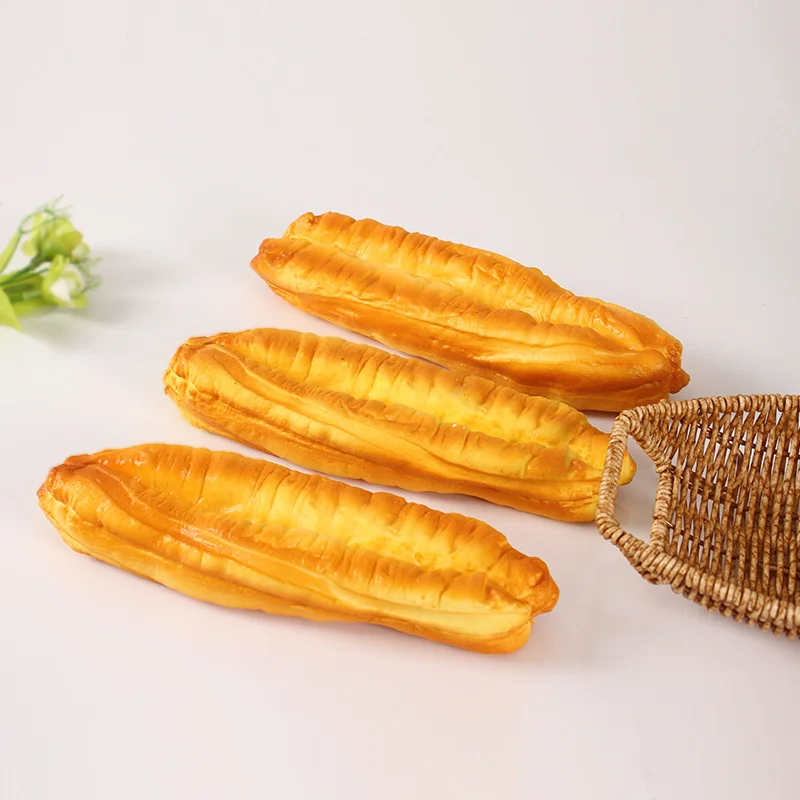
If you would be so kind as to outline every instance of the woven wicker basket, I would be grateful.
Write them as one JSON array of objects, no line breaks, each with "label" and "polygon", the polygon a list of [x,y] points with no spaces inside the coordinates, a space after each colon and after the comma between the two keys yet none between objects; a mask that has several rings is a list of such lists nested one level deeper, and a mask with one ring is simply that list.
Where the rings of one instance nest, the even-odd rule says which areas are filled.
[{"label": "woven wicker basket", "polygon": [[[596,524],[604,537],[615,544],[642,576],[654,584],[670,584],[673,590],[709,609],[794,639],[800,632],[800,582],[798,572],[800,541],[800,396],[765,395],[724,397],[661,403],[622,412],[614,423],[599,496]],[[649,543],[623,531],[615,517],[618,479],[628,436],[634,439],[654,463],[659,477]]]}]

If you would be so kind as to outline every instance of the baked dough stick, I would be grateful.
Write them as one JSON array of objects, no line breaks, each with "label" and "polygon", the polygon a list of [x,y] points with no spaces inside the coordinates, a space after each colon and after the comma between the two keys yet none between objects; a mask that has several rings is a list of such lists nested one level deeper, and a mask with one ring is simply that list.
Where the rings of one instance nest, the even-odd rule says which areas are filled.
[{"label": "baked dough stick", "polygon": [[680,368],[681,344],[647,318],[604,302],[573,296],[538,271],[497,255],[368,221],[330,213],[319,216],[306,214],[291,224],[282,239],[265,239],[251,265],[280,297],[310,313],[440,365],[472,371],[505,383],[521,391],[557,399],[582,410],[617,411],[640,404],[658,401],[686,385],[689,376]]},{"label": "baked dough stick", "polygon": [[315,475],[303,474],[271,463],[234,454],[158,443],[73,457],[51,471],[39,491],[40,506],[71,548],[199,599],[222,605],[318,620],[372,623],[478,652],[503,654],[518,649],[528,640],[534,616],[552,610],[559,591],[543,561],[515,551],[503,535],[486,524],[457,514],[444,514],[387,493],[373,493]]},{"label": "baked dough stick", "polygon": [[522,310],[537,321],[589,328],[604,337],[633,350],[655,349],[667,357],[675,367],[675,381],[671,391],[677,391],[688,383],[688,377],[680,368],[682,344],[648,318],[618,306],[596,299],[577,296],[560,286],[538,269],[525,266],[501,255],[384,225],[370,219],[359,220],[333,212],[317,216],[307,212],[289,226],[284,236],[335,245],[353,256],[385,266],[402,269],[412,274],[447,283],[491,308]]},{"label": "baked dough stick", "polygon": [[[189,340],[177,350],[164,377],[165,390],[190,422],[306,467],[335,475],[414,490],[465,494],[562,521],[589,521],[594,519],[601,475],[610,436],[592,426],[584,414],[558,401],[527,395],[485,379],[337,338],[277,329],[261,329]],[[621,481],[631,481],[636,467],[627,455]]]}]

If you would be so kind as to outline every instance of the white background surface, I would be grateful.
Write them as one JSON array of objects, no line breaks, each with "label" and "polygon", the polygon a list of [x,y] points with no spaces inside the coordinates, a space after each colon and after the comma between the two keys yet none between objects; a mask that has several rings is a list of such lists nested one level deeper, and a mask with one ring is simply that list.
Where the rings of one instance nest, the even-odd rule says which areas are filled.
[{"label": "white background surface", "polygon": [[[300,212],[335,210],[490,248],[542,268],[565,286],[646,312],[683,341],[692,382],[681,397],[740,392],[800,392],[798,325],[800,229],[800,11],[794,2],[324,3],[99,2],[41,3],[0,0],[0,232],[7,237],[23,212],[63,192],[102,263],[103,283],[86,312],[28,319],[25,336],[0,328],[0,797],[5,798],[633,798],[795,798],[800,704],[799,645],[719,618],[640,578],[592,526],[561,524],[457,497],[420,496],[429,506],[476,515],[503,531],[517,548],[546,559],[563,593],[554,613],[538,619],[528,646],[508,658],[474,655],[375,628],[327,626],[206,606],[71,552],[37,509],[35,492],[50,467],[72,454],[153,440],[235,448],[188,426],[161,391],[161,376],[173,351],[188,336],[270,325],[349,335],[281,304],[247,266],[262,237],[278,235]],[[621,516],[633,530],[647,531],[654,477],[640,456],[640,475],[621,494]]]}]

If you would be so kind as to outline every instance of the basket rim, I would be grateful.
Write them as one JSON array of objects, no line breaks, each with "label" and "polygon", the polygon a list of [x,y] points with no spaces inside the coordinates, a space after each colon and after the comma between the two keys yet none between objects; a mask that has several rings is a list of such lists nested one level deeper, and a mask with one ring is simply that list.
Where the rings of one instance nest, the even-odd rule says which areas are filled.
[{"label": "basket rim", "polygon": [[749,410],[760,405],[774,403],[779,406],[791,401],[800,401],[800,394],[788,393],[765,393],[763,394],[747,394],[717,395],[673,400],[666,398],[658,402],[634,407],[621,411],[615,419],[614,425],[620,418],[635,419],[653,418],[656,414],[673,417],[683,413],[695,411],[717,410],[721,406],[728,408],[736,406],[735,410],[744,411]]},{"label": "basket rim", "polygon": [[[733,411],[744,412],[772,405],[782,411],[788,403],[800,401],[800,394],[771,394],[749,395],[740,394],[659,402],[626,410],[618,415],[613,424],[600,486],[595,523],[602,536],[614,544],[641,575],[651,583],[670,585],[675,591],[703,605],[701,599],[708,601],[721,613],[756,623],[777,633],[789,632],[800,633],[800,602],[782,599],[706,571],[679,554],[670,554],[652,539],[658,541],[667,516],[664,512],[671,505],[673,477],[667,470],[659,471],[653,510],[653,520],[647,542],[624,529],[616,518],[616,504],[622,460],[630,436],[641,445],[634,435],[641,422],[661,418],[674,418],[686,415]],[[651,464],[655,462],[645,453]]]}]

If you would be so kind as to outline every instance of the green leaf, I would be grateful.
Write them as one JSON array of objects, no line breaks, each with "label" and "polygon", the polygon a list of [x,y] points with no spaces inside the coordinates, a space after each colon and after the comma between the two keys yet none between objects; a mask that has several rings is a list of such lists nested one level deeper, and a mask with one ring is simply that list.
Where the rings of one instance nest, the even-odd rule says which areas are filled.
[{"label": "green leaf", "polygon": [[16,313],[11,302],[3,290],[0,288],[0,325],[9,326],[21,331],[22,329]]},{"label": "green leaf", "polygon": [[35,298],[37,299],[25,300],[14,303],[13,307],[18,317],[23,316],[43,308],[50,308],[53,306],[40,298]]},{"label": "green leaf", "polygon": [[12,237],[5,249],[0,254],[0,274],[4,271],[10,262],[18,246],[22,236],[22,232],[20,228]]},{"label": "green leaf", "polygon": [[18,303],[22,300],[28,300],[36,298],[40,298],[43,280],[43,276],[34,274],[22,279],[18,282],[2,287],[7,296],[14,305],[18,315],[19,315]]},{"label": "green leaf", "polygon": [[32,275],[39,274],[44,271],[41,263],[32,262],[23,268],[0,277],[0,287],[7,287],[28,279]]}]

